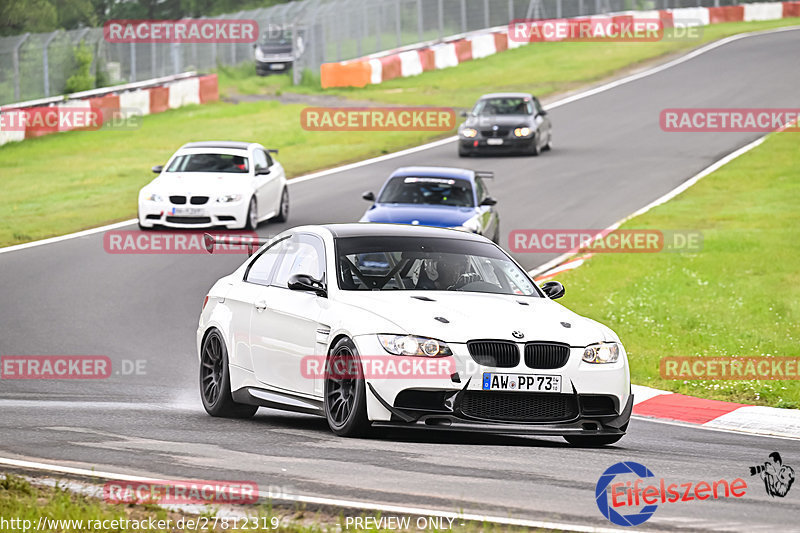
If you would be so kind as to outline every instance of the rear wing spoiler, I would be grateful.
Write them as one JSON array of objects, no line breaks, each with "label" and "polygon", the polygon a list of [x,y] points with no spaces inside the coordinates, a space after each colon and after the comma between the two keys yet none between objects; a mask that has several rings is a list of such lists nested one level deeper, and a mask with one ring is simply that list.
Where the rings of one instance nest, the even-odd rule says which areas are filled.
[{"label": "rear wing spoiler", "polygon": [[262,238],[255,235],[213,235],[205,232],[203,239],[205,247],[209,254],[213,254],[216,248],[221,246],[230,247],[239,247],[246,248],[249,256],[251,256],[263,245],[271,241],[271,238]]},{"label": "rear wing spoiler", "polygon": [[474,171],[475,176],[484,179],[494,179],[495,176],[493,171]]}]

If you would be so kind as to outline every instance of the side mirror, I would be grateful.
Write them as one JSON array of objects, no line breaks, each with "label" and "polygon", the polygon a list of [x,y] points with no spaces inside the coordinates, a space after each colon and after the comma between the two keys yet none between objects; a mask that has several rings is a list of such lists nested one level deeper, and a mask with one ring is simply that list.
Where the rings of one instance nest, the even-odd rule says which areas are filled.
[{"label": "side mirror", "polygon": [[364,192],[361,197],[365,200],[374,202],[375,200],[375,196],[373,192]]},{"label": "side mirror", "polygon": [[315,279],[309,275],[305,274],[293,274],[288,281],[288,288],[292,290],[307,291],[313,292],[320,296],[326,297],[327,293],[321,281]]},{"label": "side mirror", "polygon": [[492,197],[488,196],[487,195],[480,203],[481,206],[493,206],[497,204],[497,200]]},{"label": "side mirror", "polygon": [[153,166],[151,169],[153,173],[160,174],[163,170],[163,165],[155,165],[157,166]]},{"label": "side mirror", "polygon": [[468,113],[469,112],[461,110],[459,114],[460,117],[467,117],[468,115]]},{"label": "side mirror", "polygon": [[540,110],[536,115],[537,116],[546,116],[547,114],[548,113],[544,110]]},{"label": "side mirror", "polygon": [[561,297],[565,294],[565,289],[563,285],[559,282],[555,281],[548,281],[541,285],[541,288],[550,299],[557,299]]},{"label": "side mirror", "polygon": [[269,168],[257,168],[255,171],[255,175],[267,175],[271,173],[271,169]]}]

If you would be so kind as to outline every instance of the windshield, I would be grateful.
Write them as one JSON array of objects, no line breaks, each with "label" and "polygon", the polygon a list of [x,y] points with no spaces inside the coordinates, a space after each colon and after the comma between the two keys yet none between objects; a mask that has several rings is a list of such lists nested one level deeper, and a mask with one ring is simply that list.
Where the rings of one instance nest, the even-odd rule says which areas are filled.
[{"label": "windshield", "polygon": [[388,182],[377,201],[379,203],[416,204],[446,205],[450,206],[471,207],[475,205],[470,181],[459,179],[428,177],[395,177]]},{"label": "windshield", "polygon": [[498,98],[489,98],[483,99],[478,102],[473,110],[473,114],[478,115],[528,115],[533,113],[533,106],[530,98],[518,97],[500,97]]},{"label": "windshield", "polygon": [[354,237],[337,239],[337,274],[340,290],[438,290],[489,293],[523,296],[540,296],[532,281],[503,251],[490,243],[448,238],[393,237],[377,236],[373,237]]},{"label": "windshield", "polygon": [[211,172],[234,173],[248,173],[249,169],[247,157],[243,156],[224,154],[187,154],[176,157],[167,168],[166,172]]}]

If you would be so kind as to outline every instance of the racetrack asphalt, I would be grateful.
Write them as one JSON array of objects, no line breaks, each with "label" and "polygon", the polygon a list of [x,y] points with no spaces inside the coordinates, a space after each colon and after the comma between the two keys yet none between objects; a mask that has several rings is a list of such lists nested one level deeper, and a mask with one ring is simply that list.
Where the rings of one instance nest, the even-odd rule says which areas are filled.
[{"label": "racetrack asphalt", "polygon": [[[5,299],[0,311],[0,355],[108,355],[117,373],[125,360],[145,360],[145,375],[116,375],[101,381],[0,381],[0,455],[146,475],[257,481],[262,487],[281,486],[286,492],[611,527],[594,504],[594,487],[603,470],[621,460],[637,461],[671,482],[745,478],[749,486],[744,499],[663,504],[639,530],[800,531],[797,518],[798,487],[784,499],[767,497],[761,479],[749,477],[748,466],[763,463],[771,451],[779,451],[788,465],[800,466],[800,442],[635,420],[621,443],[605,450],[572,449],[560,439],[389,431],[369,441],[333,437],[323,419],[262,409],[253,421],[214,420],[203,412],[198,396],[195,332],[203,296],[214,281],[234,269],[244,257],[232,255],[117,255],[104,253],[102,233],[0,255],[0,288]],[[602,229],[667,192],[723,156],[759,137],[759,133],[664,133],[659,128],[659,110],[678,107],[800,108],[800,29],[748,37],[727,44],[671,68],[551,110],[556,149],[539,157],[458,158],[453,143],[291,185],[290,224],[263,224],[258,231],[265,236],[299,224],[357,221],[369,204],[359,197],[364,190],[376,190],[394,168],[414,164],[464,166],[496,172],[489,192],[498,199],[504,240],[510,230],[535,228]],[[553,256],[525,254],[515,256],[527,268],[538,266]]]}]

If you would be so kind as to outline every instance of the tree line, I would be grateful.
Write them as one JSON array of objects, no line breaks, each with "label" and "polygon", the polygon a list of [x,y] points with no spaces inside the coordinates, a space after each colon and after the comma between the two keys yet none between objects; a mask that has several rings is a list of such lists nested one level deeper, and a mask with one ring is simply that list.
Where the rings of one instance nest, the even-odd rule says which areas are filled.
[{"label": "tree line", "polygon": [[19,35],[27,32],[42,33],[60,29],[69,30],[84,27],[93,27],[102,26],[107,20],[118,19],[177,19],[187,17],[213,16],[285,3],[290,0],[2,0],[0,4],[0,36]]}]

